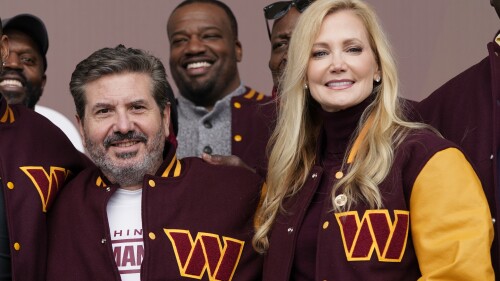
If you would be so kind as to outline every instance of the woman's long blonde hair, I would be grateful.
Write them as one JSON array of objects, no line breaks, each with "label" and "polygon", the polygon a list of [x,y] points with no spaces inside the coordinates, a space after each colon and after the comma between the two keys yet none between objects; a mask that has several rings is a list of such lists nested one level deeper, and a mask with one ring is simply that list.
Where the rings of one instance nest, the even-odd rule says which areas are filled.
[{"label": "woman's long blonde hair", "polygon": [[[265,252],[269,247],[268,235],[278,212],[285,212],[282,206],[284,199],[297,193],[303,185],[316,159],[316,144],[319,136],[321,121],[314,113],[312,108],[315,102],[304,87],[311,51],[325,17],[341,10],[353,11],[363,22],[368,34],[370,45],[381,73],[381,81],[374,86],[375,99],[365,111],[358,126],[357,133],[365,123],[368,116],[372,114],[373,122],[359,148],[354,161],[349,165],[347,174],[333,187],[331,198],[334,211],[342,211],[361,201],[371,208],[382,208],[382,199],[378,186],[388,174],[392,166],[394,149],[411,129],[426,127],[422,124],[406,122],[402,116],[398,95],[398,79],[396,67],[387,39],[372,8],[359,0],[317,0],[300,17],[293,34],[288,52],[288,63],[283,75],[281,89],[279,114],[276,128],[271,138],[266,194],[257,213],[258,226],[253,241],[254,248],[260,252]],[[340,187],[348,199],[348,204],[342,209],[333,203],[335,193]]]}]

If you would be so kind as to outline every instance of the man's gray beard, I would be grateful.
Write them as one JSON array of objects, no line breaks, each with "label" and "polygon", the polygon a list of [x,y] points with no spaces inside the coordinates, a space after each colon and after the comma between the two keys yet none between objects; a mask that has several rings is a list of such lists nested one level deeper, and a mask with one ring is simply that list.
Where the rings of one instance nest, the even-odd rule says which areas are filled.
[{"label": "man's gray beard", "polygon": [[[85,131],[85,137],[86,149],[91,159],[101,170],[106,177],[114,183],[116,183],[123,187],[137,185],[142,183],[143,179],[146,174],[154,174],[161,164],[163,160],[163,151],[165,142],[163,129],[160,129],[151,141],[150,145],[146,147],[146,154],[143,162],[124,167],[120,166],[115,166],[110,158],[107,157],[105,151],[95,143],[94,143],[88,138],[88,134]],[[138,152],[118,153],[117,158],[126,159],[133,158]]]}]

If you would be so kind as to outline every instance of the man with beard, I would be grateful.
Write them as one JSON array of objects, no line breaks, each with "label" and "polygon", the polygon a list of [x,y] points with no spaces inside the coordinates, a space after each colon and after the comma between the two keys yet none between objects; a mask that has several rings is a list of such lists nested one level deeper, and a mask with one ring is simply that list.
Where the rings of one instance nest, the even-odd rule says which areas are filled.
[{"label": "man with beard", "polygon": [[274,105],[262,107],[272,99],[242,84],[239,75],[237,64],[242,58],[242,47],[238,38],[237,23],[233,13],[227,5],[217,0],[186,0],[179,4],[170,15],[167,25],[167,31],[170,44],[170,70],[180,92],[178,100],[179,116],[178,153],[179,157],[198,156],[202,154],[235,155],[251,166],[262,166],[265,162],[265,149],[274,121]]},{"label": "man with beard", "polygon": [[186,278],[195,278],[203,280],[258,280],[261,272],[261,257],[252,249],[253,218],[259,199],[262,181],[256,174],[241,168],[209,165],[198,158],[177,159],[173,145],[168,141],[170,122],[176,128],[176,108],[173,93],[166,79],[165,69],[158,59],[140,50],[127,48],[121,45],[115,48],[105,48],[97,51],[77,65],[70,82],[70,89],[76,105],[79,127],[86,150],[97,167],[82,172],[61,193],[49,217],[48,280],[135,280],[178,280]]},{"label": "man with beard", "polygon": [[[65,182],[89,164],[87,158],[73,147],[62,131],[45,118],[22,105],[8,105],[5,99],[0,94],[0,271],[0,280],[25,280],[40,281],[45,280],[45,271],[47,243],[47,235],[46,214]],[[9,52],[7,36],[2,35],[2,26],[0,22],[0,72]]]},{"label": "man with beard", "polygon": [[60,113],[50,108],[36,105],[43,93],[47,78],[45,73],[47,68],[47,63],[46,54],[48,50],[49,43],[47,31],[43,22],[36,16],[29,14],[20,14],[3,21],[4,32],[9,38],[9,45],[10,51],[9,56],[5,61],[4,70],[0,75],[0,90],[9,104],[23,104],[43,115],[63,130],[73,143],[78,150],[83,151],[82,143],[77,130],[70,120]]}]

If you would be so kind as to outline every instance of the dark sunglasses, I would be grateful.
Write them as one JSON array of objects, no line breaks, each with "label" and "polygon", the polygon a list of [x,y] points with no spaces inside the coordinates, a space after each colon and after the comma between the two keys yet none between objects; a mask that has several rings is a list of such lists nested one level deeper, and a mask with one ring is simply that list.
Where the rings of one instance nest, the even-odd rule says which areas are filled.
[{"label": "dark sunglasses", "polygon": [[291,1],[280,1],[276,2],[264,7],[264,14],[269,38],[271,39],[271,33],[269,25],[268,20],[276,20],[281,18],[286,15],[292,6],[295,6],[301,14],[314,0],[293,0]]}]

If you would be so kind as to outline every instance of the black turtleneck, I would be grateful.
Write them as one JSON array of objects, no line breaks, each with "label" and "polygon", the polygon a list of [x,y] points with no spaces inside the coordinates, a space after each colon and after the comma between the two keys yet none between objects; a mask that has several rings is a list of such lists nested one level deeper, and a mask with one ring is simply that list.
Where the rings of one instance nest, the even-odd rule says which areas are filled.
[{"label": "black turtleneck", "polygon": [[321,212],[328,212],[331,208],[331,204],[324,201],[330,201],[330,193],[333,185],[336,180],[334,176],[337,171],[340,171],[344,157],[360,119],[364,111],[373,100],[375,96],[371,95],[361,103],[357,105],[347,109],[335,112],[327,112],[321,109],[318,109],[323,124],[317,151],[317,165],[321,165],[325,172],[305,215],[304,220],[299,231],[296,247],[293,267],[290,279],[295,281],[310,280],[314,280],[316,271],[315,265],[316,263],[317,238],[320,225]]}]

